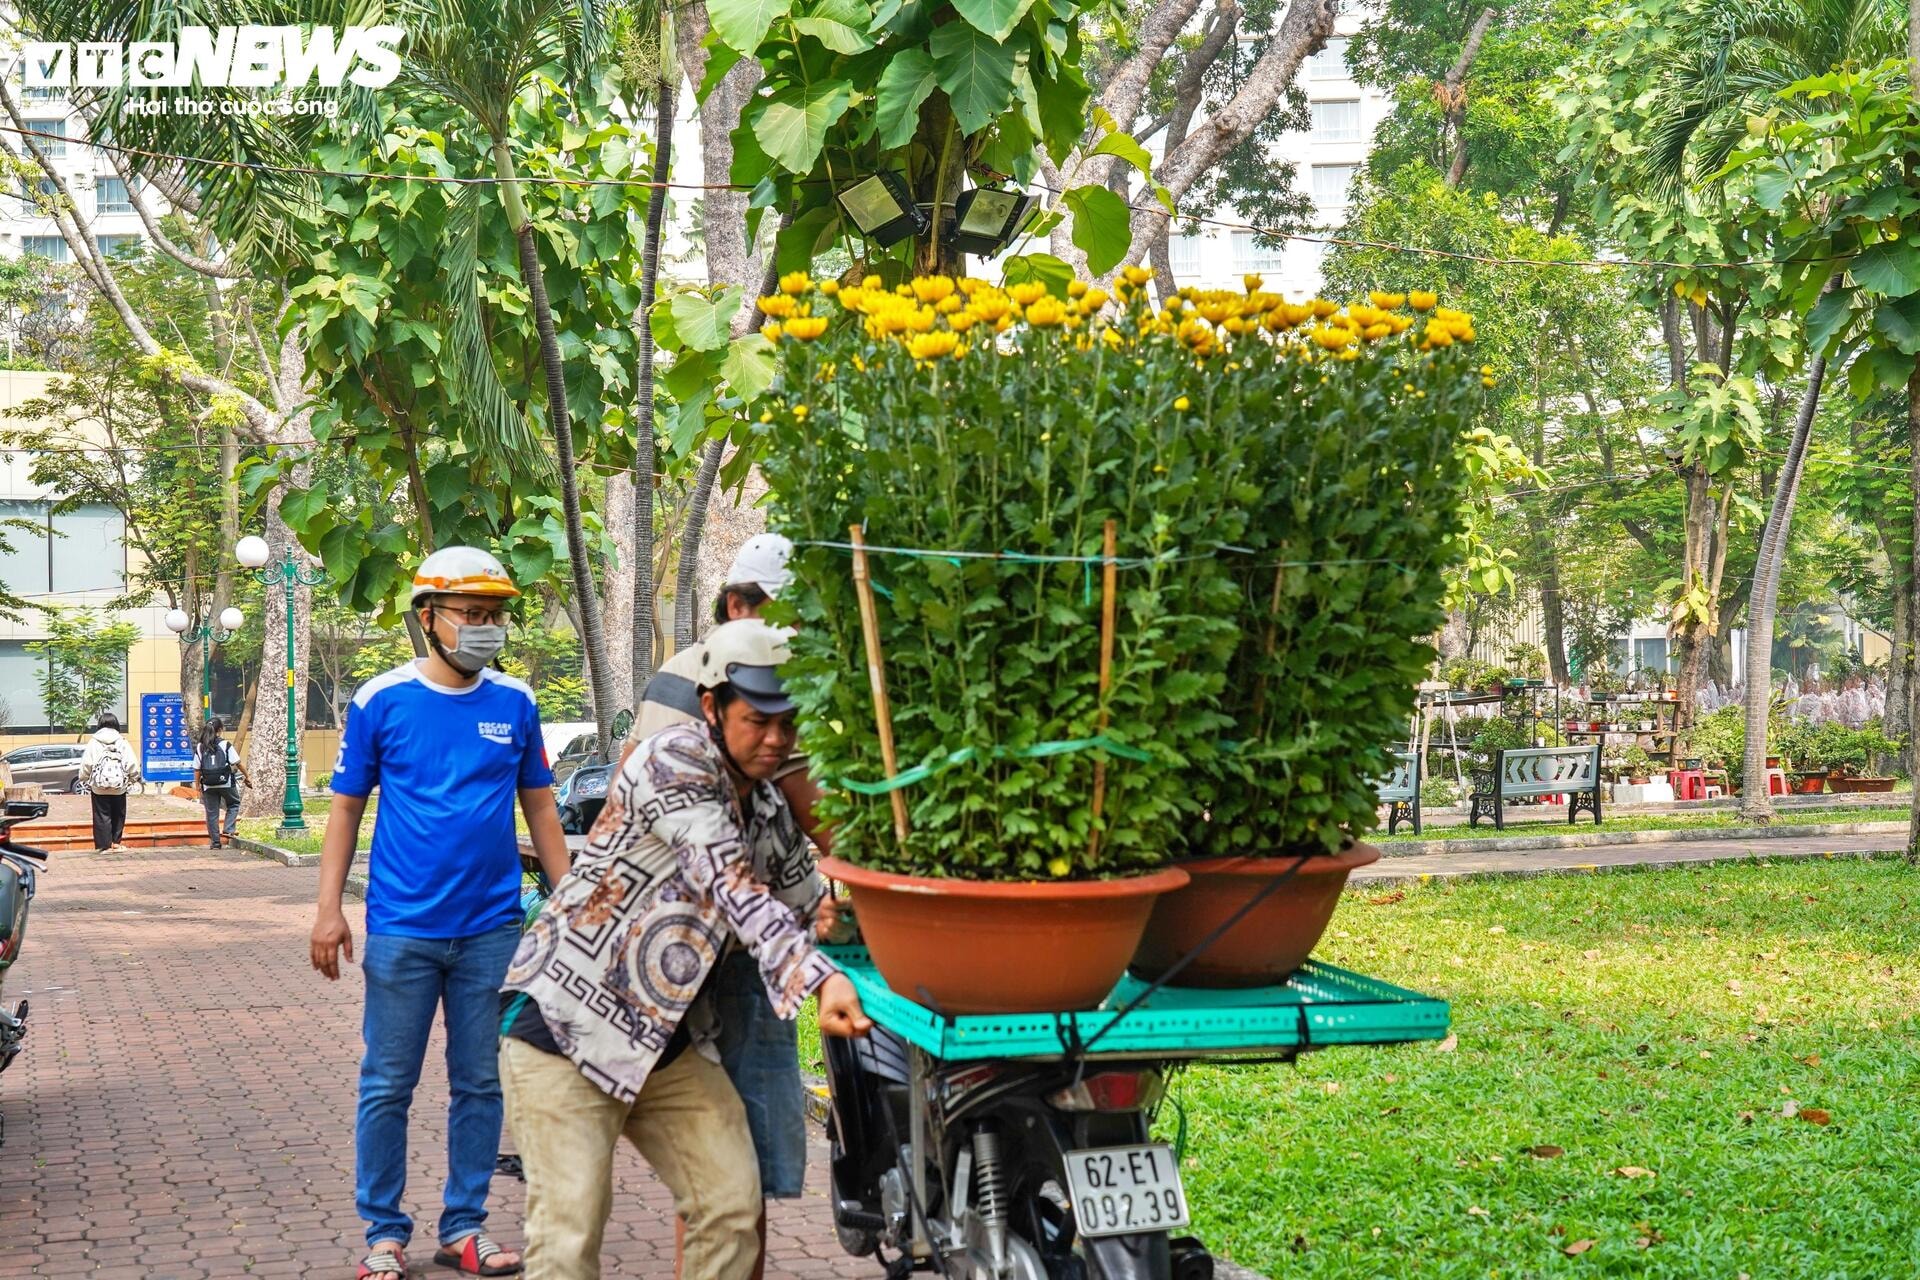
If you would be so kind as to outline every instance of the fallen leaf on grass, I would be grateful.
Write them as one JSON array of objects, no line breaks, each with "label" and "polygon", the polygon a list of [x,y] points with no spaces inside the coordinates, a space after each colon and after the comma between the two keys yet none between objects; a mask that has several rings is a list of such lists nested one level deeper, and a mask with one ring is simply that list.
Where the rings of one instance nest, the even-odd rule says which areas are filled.
[{"label": "fallen leaf on grass", "polygon": [[1324,1093],[1328,1095],[1332,1095],[1337,1094],[1340,1090],[1340,1084],[1336,1081],[1324,1081],[1321,1086]]},{"label": "fallen leaf on grass", "polygon": [[1656,1171],[1641,1166],[1622,1166],[1613,1171],[1618,1175],[1627,1178],[1657,1177]]},{"label": "fallen leaf on grass", "polygon": [[1798,1118],[1820,1126],[1825,1126],[1831,1123],[1831,1115],[1827,1110],[1818,1108],[1805,1108],[1798,1111]]},{"label": "fallen leaf on grass", "polygon": [[1469,1216],[1486,1217],[1490,1216],[1488,1211],[1481,1207],[1476,1205],[1470,1205],[1466,1211]]},{"label": "fallen leaf on grass", "polygon": [[1398,1078],[1396,1074],[1392,1073],[1385,1073],[1382,1077],[1382,1082],[1389,1085],[1397,1083]]},{"label": "fallen leaf on grass", "polygon": [[1749,1110],[1740,1112],[1739,1119],[1743,1125],[1751,1125],[1755,1117],[1755,1113]]},{"label": "fallen leaf on grass", "polygon": [[1368,900],[1371,905],[1380,906],[1391,905],[1402,901],[1407,896],[1403,890],[1394,890],[1394,891],[1369,898]]},{"label": "fallen leaf on grass", "polygon": [[1541,1144],[1524,1149],[1530,1154],[1539,1159],[1547,1159],[1556,1158],[1565,1154],[1564,1148],[1551,1144]]},{"label": "fallen leaf on grass", "polygon": [[1501,935],[1507,932],[1505,926],[1497,925],[1488,928],[1487,933],[1491,935]]},{"label": "fallen leaf on grass", "polygon": [[1600,958],[1602,953],[1597,949],[1589,949],[1583,952],[1583,958],[1589,960],[1596,960]]},{"label": "fallen leaf on grass", "polygon": [[1780,1114],[1785,1118],[1795,1118],[1799,1113],[1799,1104],[1790,1097],[1782,1106]]},{"label": "fallen leaf on grass", "polygon": [[1451,1053],[1456,1051],[1458,1041],[1457,1034],[1450,1034],[1435,1045],[1436,1052]]},{"label": "fallen leaf on grass", "polygon": [[1597,1241],[1589,1238],[1575,1241],[1565,1247],[1562,1252],[1568,1256],[1577,1256],[1583,1254],[1591,1249],[1596,1245]]},{"label": "fallen leaf on grass", "polygon": [[1391,1116],[1400,1112],[1402,1108],[1396,1104],[1395,1106],[1390,1106],[1382,1110],[1379,1114],[1382,1117],[1386,1117]]},{"label": "fallen leaf on grass", "polygon": [[1821,1058],[1818,1053],[1807,1055],[1798,1059],[1801,1063],[1810,1067],[1817,1067],[1821,1065]]}]

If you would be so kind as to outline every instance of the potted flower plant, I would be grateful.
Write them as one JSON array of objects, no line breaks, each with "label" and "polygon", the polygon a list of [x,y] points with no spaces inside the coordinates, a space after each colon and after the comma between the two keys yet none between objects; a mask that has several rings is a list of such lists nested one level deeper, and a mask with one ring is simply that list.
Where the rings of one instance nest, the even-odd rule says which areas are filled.
[{"label": "potted flower plant", "polygon": [[[1321,863],[1340,862],[1344,828],[1374,825],[1374,781],[1434,654],[1416,639],[1442,622],[1432,564],[1450,554],[1461,481],[1450,461],[1481,379],[1460,345],[1471,324],[1390,308],[1286,303],[1275,295],[1192,295],[1155,311],[1135,270],[1116,288],[920,278],[897,288],[784,279],[775,340],[783,362],[765,422],[772,522],[796,541],[796,583],[773,613],[798,624],[790,683],[835,846],[823,869],[849,886],[874,963],[892,988],[950,1013],[1082,1009],[1103,999],[1140,945],[1156,900],[1190,881],[1182,855],[1312,850]],[[1404,553],[1397,568],[1325,571],[1321,544],[1370,536]],[[1313,696],[1341,709],[1303,736],[1300,713]],[[1278,493],[1309,507],[1277,522]],[[1273,605],[1249,615],[1248,583]],[[1324,429],[1366,418],[1365,432]]]}]

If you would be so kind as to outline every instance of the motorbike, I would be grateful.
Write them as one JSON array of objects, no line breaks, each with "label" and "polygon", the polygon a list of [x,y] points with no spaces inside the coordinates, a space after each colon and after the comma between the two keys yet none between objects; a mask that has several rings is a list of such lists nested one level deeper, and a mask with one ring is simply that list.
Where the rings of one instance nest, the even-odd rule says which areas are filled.
[{"label": "motorbike", "polygon": [[[49,806],[45,801],[7,801],[0,815],[0,997],[3,993],[6,978],[22,952],[29,907],[36,891],[38,873],[45,868],[46,851],[14,843],[11,830],[17,825],[46,816]],[[4,1072],[23,1048],[30,1003],[23,998],[9,1005],[0,998],[0,1072]],[[4,1144],[4,1117],[0,1117],[0,1144]]]},{"label": "motorbike", "polygon": [[861,1040],[823,1040],[831,1104],[828,1118],[831,1194],[839,1242],[850,1255],[875,1257],[895,1280],[921,1269],[955,1280],[1211,1280],[1214,1260],[1199,1239],[1179,1232],[1190,1220],[1174,1149],[1151,1140],[1151,1126],[1177,1062],[1125,1058],[1096,1064],[1008,1059],[941,1062],[878,1024]]}]

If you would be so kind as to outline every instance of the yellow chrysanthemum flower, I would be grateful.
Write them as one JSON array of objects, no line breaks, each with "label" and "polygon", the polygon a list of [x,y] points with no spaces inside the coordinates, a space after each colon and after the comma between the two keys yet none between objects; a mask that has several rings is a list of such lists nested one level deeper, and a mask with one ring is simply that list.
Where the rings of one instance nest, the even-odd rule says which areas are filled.
[{"label": "yellow chrysanthemum flower", "polygon": [[970,309],[983,320],[995,323],[1008,316],[1011,306],[1009,299],[997,290],[983,290],[973,298]]},{"label": "yellow chrysanthemum flower", "polygon": [[1035,301],[1026,307],[1025,318],[1030,325],[1036,328],[1050,328],[1059,326],[1067,317],[1066,307],[1055,298],[1046,297]]},{"label": "yellow chrysanthemum flower", "polygon": [[1409,292],[1407,299],[1409,305],[1416,311],[1429,311],[1437,305],[1438,297],[1436,292],[1415,290]]},{"label": "yellow chrysanthemum flower", "polygon": [[828,326],[827,317],[808,317],[795,317],[784,325],[785,335],[801,341],[812,341],[824,334]]},{"label": "yellow chrysanthemum flower", "polygon": [[1174,408],[1179,411],[1185,412],[1192,406],[1189,397],[1182,395],[1174,400]]},{"label": "yellow chrysanthemum flower", "polygon": [[1328,299],[1316,298],[1309,303],[1313,315],[1317,318],[1324,319],[1337,313],[1340,309],[1339,304]]},{"label": "yellow chrysanthemum flower", "polygon": [[950,277],[942,275],[916,277],[911,283],[911,289],[915,297],[923,304],[937,303],[953,294],[956,288],[955,281]]},{"label": "yellow chrysanthemum flower", "polygon": [[1252,294],[1260,290],[1264,282],[1263,276],[1257,273],[1248,273],[1243,276],[1243,283],[1246,293]]},{"label": "yellow chrysanthemum flower", "polygon": [[913,335],[908,341],[908,350],[916,361],[926,361],[945,357],[952,354],[958,345],[960,339],[952,332],[930,332]]},{"label": "yellow chrysanthemum flower", "polygon": [[868,274],[861,280],[861,288],[868,290],[879,290],[885,286],[882,277],[877,274]]},{"label": "yellow chrysanthemum flower", "polygon": [[771,342],[778,342],[783,335],[782,325],[775,320],[763,323],[760,333]]},{"label": "yellow chrysanthemum flower", "polygon": [[1111,297],[1105,289],[1093,288],[1086,291],[1082,300],[1082,305],[1086,312],[1090,314],[1105,306]]},{"label": "yellow chrysanthemum flower", "polygon": [[1086,282],[1076,279],[1069,283],[1067,291],[1069,299],[1078,300],[1087,293],[1089,287]]},{"label": "yellow chrysanthemum flower", "polygon": [[803,404],[792,406],[791,413],[796,420],[804,421],[809,413],[809,409],[807,405]]},{"label": "yellow chrysanthemum flower", "polygon": [[947,322],[951,330],[963,333],[981,321],[980,317],[970,310],[962,309],[950,315]]},{"label": "yellow chrysanthemum flower", "polygon": [[806,271],[797,271],[780,276],[778,284],[780,291],[787,295],[797,295],[810,291],[815,285]]},{"label": "yellow chrysanthemum flower", "polygon": [[1331,351],[1339,350],[1353,344],[1356,336],[1352,330],[1340,327],[1322,326],[1311,331],[1311,338],[1318,346]]},{"label": "yellow chrysanthemum flower", "polygon": [[820,292],[829,297],[835,297],[839,294],[841,286],[836,279],[828,279],[819,285]]},{"label": "yellow chrysanthemum flower", "polygon": [[757,308],[770,317],[783,318],[794,315],[797,304],[792,297],[779,294],[758,298]]},{"label": "yellow chrysanthemum flower", "polygon": [[963,300],[958,294],[951,294],[938,300],[934,308],[937,313],[945,315],[950,315],[960,310],[964,304]]},{"label": "yellow chrysanthemum flower", "polygon": [[1013,302],[1022,307],[1030,306],[1048,295],[1046,286],[1038,282],[1029,281],[1013,285],[1006,291]]},{"label": "yellow chrysanthemum flower", "polygon": [[1388,310],[1396,310],[1406,303],[1406,295],[1402,293],[1386,292],[1377,290],[1369,292],[1369,300],[1377,307]]},{"label": "yellow chrysanthemum flower", "polygon": [[1391,335],[1394,331],[1390,324],[1383,322],[1379,322],[1368,326],[1362,332],[1362,336],[1369,341],[1376,341]]}]

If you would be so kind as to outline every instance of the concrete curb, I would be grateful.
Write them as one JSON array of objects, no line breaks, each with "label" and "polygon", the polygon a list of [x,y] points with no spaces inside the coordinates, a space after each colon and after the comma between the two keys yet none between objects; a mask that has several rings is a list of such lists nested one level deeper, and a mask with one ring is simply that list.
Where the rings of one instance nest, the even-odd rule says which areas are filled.
[{"label": "concrete curb", "polygon": [[1386,859],[1444,854],[1566,849],[1604,846],[1726,840],[1784,839],[1838,835],[1876,835],[1907,831],[1906,820],[1837,823],[1607,832],[1595,831],[1557,836],[1536,835],[1397,842],[1379,845]]},{"label": "concrete curb", "polygon": [[[1456,881],[1566,875],[1616,874],[1718,867],[1741,864],[1766,866],[1776,861],[1824,859],[1881,860],[1904,856],[1900,848],[1876,850],[1802,851],[1746,852],[1699,859],[1670,859],[1625,863],[1528,866],[1396,873],[1390,872],[1355,877],[1349,881],[1349,892],[1367,892],[1379,887],[1389,887],[1441,880]],[[1907,826],[1900,823],[1899,829],[1903,837]]]},{"label": "concrete curb", "polygon": [[[228,842],[231,846],[289,867],[301,868],[318,866],[321,860],[318,854],[296,853],[277,846],[243,837],[235,836]],[[344,888],[346,895],[364,900],[367,886],[364,869],[365,851],[356,853],[354,869],[350,869]]]}]

